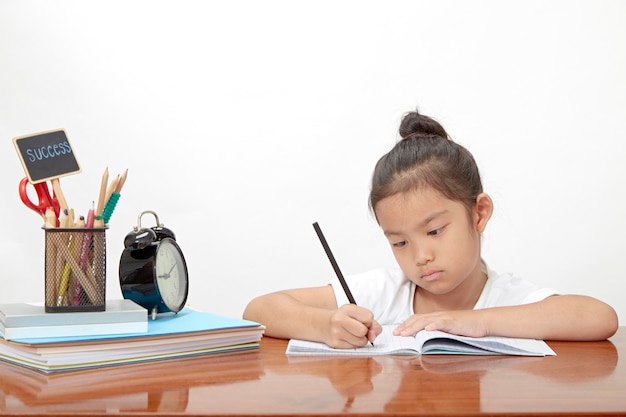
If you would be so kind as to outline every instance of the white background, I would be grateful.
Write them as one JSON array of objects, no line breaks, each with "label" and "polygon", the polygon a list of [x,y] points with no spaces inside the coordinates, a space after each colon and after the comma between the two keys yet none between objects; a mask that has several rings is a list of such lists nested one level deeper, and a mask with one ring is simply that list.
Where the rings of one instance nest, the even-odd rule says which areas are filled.
[{"label": "white background", "polygon": [[[495,270],[512,272],[565,293],[589,294],[608,302],[626,319],[625,206],[626,156],[626,1],[302,1],[66,1],[0,0],[0,187],[3,223],[0,239],[0,302],[43,301],[44,236],[41,220],[20,202],[16,187],[24,172],[12,143],[12,137],[65,127],[83,172],[60,179],[69,204],[83,215],[97,198],[101,175],[107,166],[113,176],[128,168],[129,176],[107,233],[107,298],[121,298],[117,271],[124,238],[144,210],[155,210],[163,223],[175,231],[191,272],[190,306],[225,315],[240,316],[247,302],[256,295],[283,288],[322,285],[334,275],[311,224],[318,220],[345,275],[395,263],[388,247],[367,207],[370,175],[375,161],[398,141],[397,128],[403,114],[416,107],[439,120],[453,137],[472,151],[480,167],[485,188],[495,200],[496,210],[484,236],[484,257]],[[142,225],[154,225],[153,218],[144,215]]]}]

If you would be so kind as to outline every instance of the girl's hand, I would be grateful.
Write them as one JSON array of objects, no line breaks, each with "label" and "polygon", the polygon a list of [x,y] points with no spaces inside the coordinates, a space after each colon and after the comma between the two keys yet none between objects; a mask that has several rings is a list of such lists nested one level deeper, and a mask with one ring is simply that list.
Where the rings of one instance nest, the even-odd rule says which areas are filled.
[{"label": "girl's hand", "polygon": [[340,307],[331,314],[327,328],[328,329],[325,343],[334,348],[353,348],[363,346],[372,341],[382,332],[382,328],[379,323],[374,320],[373,315],[371,311],[353,304],[348,304]]},{"label": "girl's hand", "polygon": [[394,330],[393,334],[401,336],[410,336],[414,335],[421,330],[438,330],[454,334],[473,337],[482,337],[488,335],[488,330],[483,320],[483,313],[479,310],[459,310],[457,311],[445,311],[426,314],[416,314],[410,317],[401,324]]}]

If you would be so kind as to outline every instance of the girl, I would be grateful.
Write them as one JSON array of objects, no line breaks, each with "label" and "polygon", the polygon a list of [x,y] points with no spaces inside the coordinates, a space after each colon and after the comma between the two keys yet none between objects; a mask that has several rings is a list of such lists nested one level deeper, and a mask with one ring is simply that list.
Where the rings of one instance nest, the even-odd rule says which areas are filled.
[{"label": "girl", "polygon": [[369,204],[375,217],[389,243],[400,268],[377,270],[345,278],[359,306],[349,303],[337,278],[324,286],[280,291],[255,298],[246,307],[244,318],[265,324],[268,337],[293,338],[322,342],[336,348],[354,348],[375,340],[382,330],[381,324],[398,324],[393,334],[408,336],[425,329],[476,337],[493,335],[551,340],[602,340],[614,334],[619,326],[616,312],[608,305],[591,297],[559,294],[510,275],[498,274],[490,269],[481,258],[481,236],[493,212],[493,201],[483,191],[478,168],[470,152],[450,139],[442,126],[434,120],[415,111],[404,116],[400,128],[401,141],[378,161],[373,174]]}]

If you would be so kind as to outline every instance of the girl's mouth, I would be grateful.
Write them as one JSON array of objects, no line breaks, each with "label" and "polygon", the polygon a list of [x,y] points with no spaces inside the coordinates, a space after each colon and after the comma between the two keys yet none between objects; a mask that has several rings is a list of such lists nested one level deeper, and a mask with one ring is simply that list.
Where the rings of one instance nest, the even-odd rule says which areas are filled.
[{"label": "girl's mouth", "polygon": [[441,275],[442,271],[428,271],[421,275],[421,279],[425,281],[433,281],[437,279]]}]

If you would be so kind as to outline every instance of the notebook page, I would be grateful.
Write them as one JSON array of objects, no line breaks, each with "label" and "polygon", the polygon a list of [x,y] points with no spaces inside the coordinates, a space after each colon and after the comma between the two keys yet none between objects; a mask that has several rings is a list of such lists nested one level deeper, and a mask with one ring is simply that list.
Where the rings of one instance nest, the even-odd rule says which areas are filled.
[{"label": "notebook page", "polygon": [[[513,355],[536,356],[553,356],[557,354],[542,340],[493,336],[489,336],[477,338],[453,335],[438,331],[421,331],[415,336],[418,341],[435,338],[442,338],[431,342],[427,352],[432,353],[445,353],[480,354],[480,352],[472,351],[472,346],[494,353]],[[454,340],[463,342],[470,346],[455,345]]]},{"label": "notebook page", "polygon": [[350,349],[334,349],[323,343],[313,342],[294,339],[290,339],[286,353],[289,355],[341,355],[364,356],[369,356],[391,354],[417,354],[415,347],[415,341],[413,337],[406,337],[394,336],[392,333],[395,325],[383,326],[383,331],[376,339],[373,346],[369,344],[362,347]]}]

